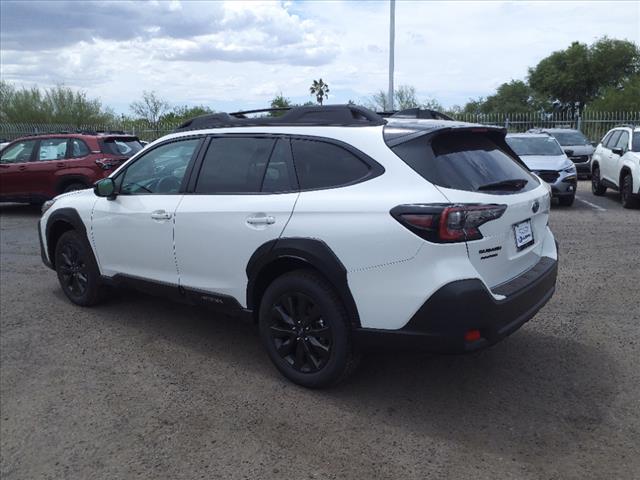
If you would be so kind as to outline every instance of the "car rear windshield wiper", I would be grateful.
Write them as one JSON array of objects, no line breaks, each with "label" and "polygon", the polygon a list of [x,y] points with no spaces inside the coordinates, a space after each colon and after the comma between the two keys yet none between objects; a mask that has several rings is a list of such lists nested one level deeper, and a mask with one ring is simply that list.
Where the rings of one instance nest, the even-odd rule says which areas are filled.
[{"label": "car rear windshield wiper", "polygon": [[529,181],[525,179],[509,179],[493,183],[482,185],[477,188],[478,191],[485,190],[521,190]]}]

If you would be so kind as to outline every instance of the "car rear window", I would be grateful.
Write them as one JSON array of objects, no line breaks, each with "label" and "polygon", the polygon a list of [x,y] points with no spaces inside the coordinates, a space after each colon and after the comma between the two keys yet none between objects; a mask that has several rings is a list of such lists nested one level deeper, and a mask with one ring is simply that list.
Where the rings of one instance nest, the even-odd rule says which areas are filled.
[{"label": "car rear window", "polygon": [[520,156],[540,155],[543,156],[556,156],[563,155],[563,151],[554,137],[523,137],[507,137],[506,140],[510,147]]},{"label": "car rear window", "polygon": [[[469,191],[480,191],[488,193],[519,193],[533,189],[539,184],[535,177],[486,134],[470,132],[454,132],[440,135],[434,138],[424,135],[391,148],[396,154],[425,179],[436,185],[453,189]],[[516,180],[524,180],[524,186],[511,188],[507,185],[493,188],[488,186]]]},{"label": "car rear window", "polygon": [[102,147],[103,153],[121,156],[132,156],[143,148],[138,139],[132,138],[107,138],[102,141]]},{"label": "car rear window", "polygon": [[560,132],[554,131],[549,133],[557,139],[561,146],[565,146],[588,145],[589,142],[580,131],[574,131]]}]

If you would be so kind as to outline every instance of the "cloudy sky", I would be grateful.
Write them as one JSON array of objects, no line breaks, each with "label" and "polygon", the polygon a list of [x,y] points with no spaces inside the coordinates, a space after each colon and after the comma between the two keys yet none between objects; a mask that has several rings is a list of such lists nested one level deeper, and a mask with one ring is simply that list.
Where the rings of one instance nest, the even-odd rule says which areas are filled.
[{"label": "cloudy sky", "polygon": [[[330,102],[361,101],[387,85],[389,2],[336,1],[232,2],[178,1],[92,2],[70,1],[0,1],[0,75],[3,80],[20,85],[50,86],[59,83],[83,89],[119,112],[126,112],[130,103],[144,90],[154,90],[174,104],[206,104],[217,110],[265,107],[278,91],[297,102],[311,100],[307,88],[314,78],[322,77],[331,87]],[[502,82],[525,78],[528,68],[555,50],[564,49],[574,40],[590,43],[603,35],[640,42],[640,1],[421,2],[396,1],[396,85],[408,84],[415,86],[421,98],[435,98],[445,105],[463,104],[470,98],[488,95]]]}]

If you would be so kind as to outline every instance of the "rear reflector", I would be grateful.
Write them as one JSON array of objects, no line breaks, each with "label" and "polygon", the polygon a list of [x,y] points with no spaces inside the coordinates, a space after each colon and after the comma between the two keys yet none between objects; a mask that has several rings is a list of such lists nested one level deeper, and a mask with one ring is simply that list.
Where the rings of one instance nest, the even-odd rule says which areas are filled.
[{"label": "rear reflector", "polygon": [[506,209],[506,205],[490,204],[414,204],[412,205],[400,205],[391,210],[391,215],[405,227],[426,240],[437,243],[448,243],[475,240],[483,238],[478,227],[487,222],[499,218]]},{"label": "rear reflector", "polygon": [[480,331],[476,329],[477,330],[470,330],[465,333],[465,337],[464,338],[466,342],[474,342],[481,339],[481,335]]}]

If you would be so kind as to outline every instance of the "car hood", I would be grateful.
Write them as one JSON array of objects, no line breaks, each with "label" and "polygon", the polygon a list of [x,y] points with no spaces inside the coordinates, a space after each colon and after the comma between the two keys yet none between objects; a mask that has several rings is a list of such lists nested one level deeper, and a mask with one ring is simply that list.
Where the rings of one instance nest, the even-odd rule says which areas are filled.
[{"label": "car hood", "polygon": [[521,155],[520,157],[531,171],[544,170],[554,170],[559,171],[574,164],[564,155]]},{"label": "car hood", "polygon": [[595,149],[592,145],[578,145],[572,146],[566,145],[561,147],[565,152],[568,150],[573,150],[572,156],[576,156],[591,155],[594,153]]}]

